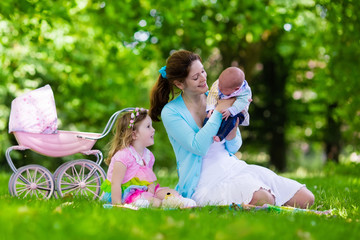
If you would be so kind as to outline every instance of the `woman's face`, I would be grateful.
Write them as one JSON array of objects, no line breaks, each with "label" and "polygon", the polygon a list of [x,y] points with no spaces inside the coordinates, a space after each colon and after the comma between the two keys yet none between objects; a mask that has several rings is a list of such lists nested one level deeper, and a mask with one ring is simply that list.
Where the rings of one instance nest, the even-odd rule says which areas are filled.
[{"label": "woman's face", "polygon": [[202,94],[208,91],[207,78],[207,73],[206,73],[202,64],[198,59],[191,64],[189,73],[183,85],[183,89],[181,89],[185,92],[196,94]]}]

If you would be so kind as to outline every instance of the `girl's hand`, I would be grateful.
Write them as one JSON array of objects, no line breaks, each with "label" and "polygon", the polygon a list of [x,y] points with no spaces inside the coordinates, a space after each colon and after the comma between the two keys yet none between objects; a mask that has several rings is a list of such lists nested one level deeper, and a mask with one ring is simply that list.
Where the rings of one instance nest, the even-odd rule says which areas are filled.
[{"label": "girl's hand", "polygon": [[227,140],[231,140],[236,137],[237,130],[239,123],[239,119],[238,117],[234,127],[231,131],[226,137],[225,139]]},{"label": "girl's hand", "polygon": [[235,101],[237,99],[233,98],[229,98],[231,99],[225,99],[219,100],[217,105],[215,109],[216,110],[220,112],[222,112],[222,111],[227,109],[232,106],[232,105]]},{"label": "girl's hand", "polygon": [[152,182],[152,184],[148,185],[148,192],[152,193],[153,195],[155,192],[155,186]]},{"label": "girl's hand", "polygon": [[209,110],[207,114],[207,118],[210,118],[214,110]]}]

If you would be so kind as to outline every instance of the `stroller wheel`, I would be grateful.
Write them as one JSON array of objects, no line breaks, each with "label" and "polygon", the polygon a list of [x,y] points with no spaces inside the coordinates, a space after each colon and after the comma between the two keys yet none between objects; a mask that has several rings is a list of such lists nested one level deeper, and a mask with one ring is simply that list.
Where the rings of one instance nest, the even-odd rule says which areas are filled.
[{"label": "stroller wheel", "polygon": [[55,187],[54,196],[57,200],[59,198],[58,195],[57,191],[56,184],[58,180],[58,176],[61,171],[65,166],[69,164],[69,162],[65,162],[67,163],[64,163],[57,168],[54,173],[53,176],[55,183]]},{"label": "stroller wheel", "polygon": [[100,197],[100,188],[103,181],[105,181],[106,176],[104,170],[98,165],[94,162],[86,159],[76,160],[67,163],[59,169],[57,176],[56,185],[57,193],[59,197],[75,197],[80,196],[93,199],[96,199]]},{"label": "stroller wheel", "polygon": [[11,173],[13,174],[10,176],[8,187],[9,192],[11,196],[14,196],[12,189],[12,185],[15,183],[13,183],[14,181],[14,177],[15,173]]},{"label": "stroller wheel", "polygon": [[21,198],[34,197],[41,199],[49,199],[52,195],[54,191],[54,181],[52,175],[50,171],[44,167],[39,165],[27,165],[19,168],[17,172],[12,175],[9,182],[9,191],[12,196],[17,196]]}]

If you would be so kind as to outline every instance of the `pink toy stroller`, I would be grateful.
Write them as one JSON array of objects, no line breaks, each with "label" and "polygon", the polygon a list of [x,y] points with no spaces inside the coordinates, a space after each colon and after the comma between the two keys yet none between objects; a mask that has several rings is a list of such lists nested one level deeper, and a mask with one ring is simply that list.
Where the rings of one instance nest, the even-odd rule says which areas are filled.
[{"label": "pink toy stroller", "polygon": [[[42,199],[48,199],[54,194],[55,197],[73,196],[84,196],[94,199],[99,198],[101,191],[100,187],[102,183],[106,178],[106,174],[100,165],[103,159],[102,151],[92,149],[97,140],[103,138],[109,133],[115,122],[119,114],[125,111],[133,110],[135,108],[128,108],[115,112],[110,118],[102,133],[93,133],[57,130],[57,117],[54,97],[50,86],[46,85],[14,99],[12,103],[9,124],[9,133],[13,133],[19,145],[9,147],[6,152],[6,158],[9,165],[13,172],[9,181],[9,191],[12,196],[17,196],[21,198],[30,197],[34,197]],[[68,156],[78,153],[96,156],[96,162],[90,160],[84,159],[75,160],[67,162],[58,167],[53,174],[43,166],[34,164],[23,166],[17,169],[11,160],[10,153],[13,150],[26,150],[29,149],[42,155],[53,157],[61,157]]]}]

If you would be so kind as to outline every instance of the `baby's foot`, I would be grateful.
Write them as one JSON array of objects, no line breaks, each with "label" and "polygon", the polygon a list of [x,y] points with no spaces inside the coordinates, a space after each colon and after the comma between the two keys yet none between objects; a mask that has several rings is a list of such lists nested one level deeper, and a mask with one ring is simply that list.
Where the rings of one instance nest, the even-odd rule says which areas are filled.
[{"label": "baby's foot", "polygon": [[215,142],[220,142],[220,138],[218,136],[214,136],[213,138]]}]

